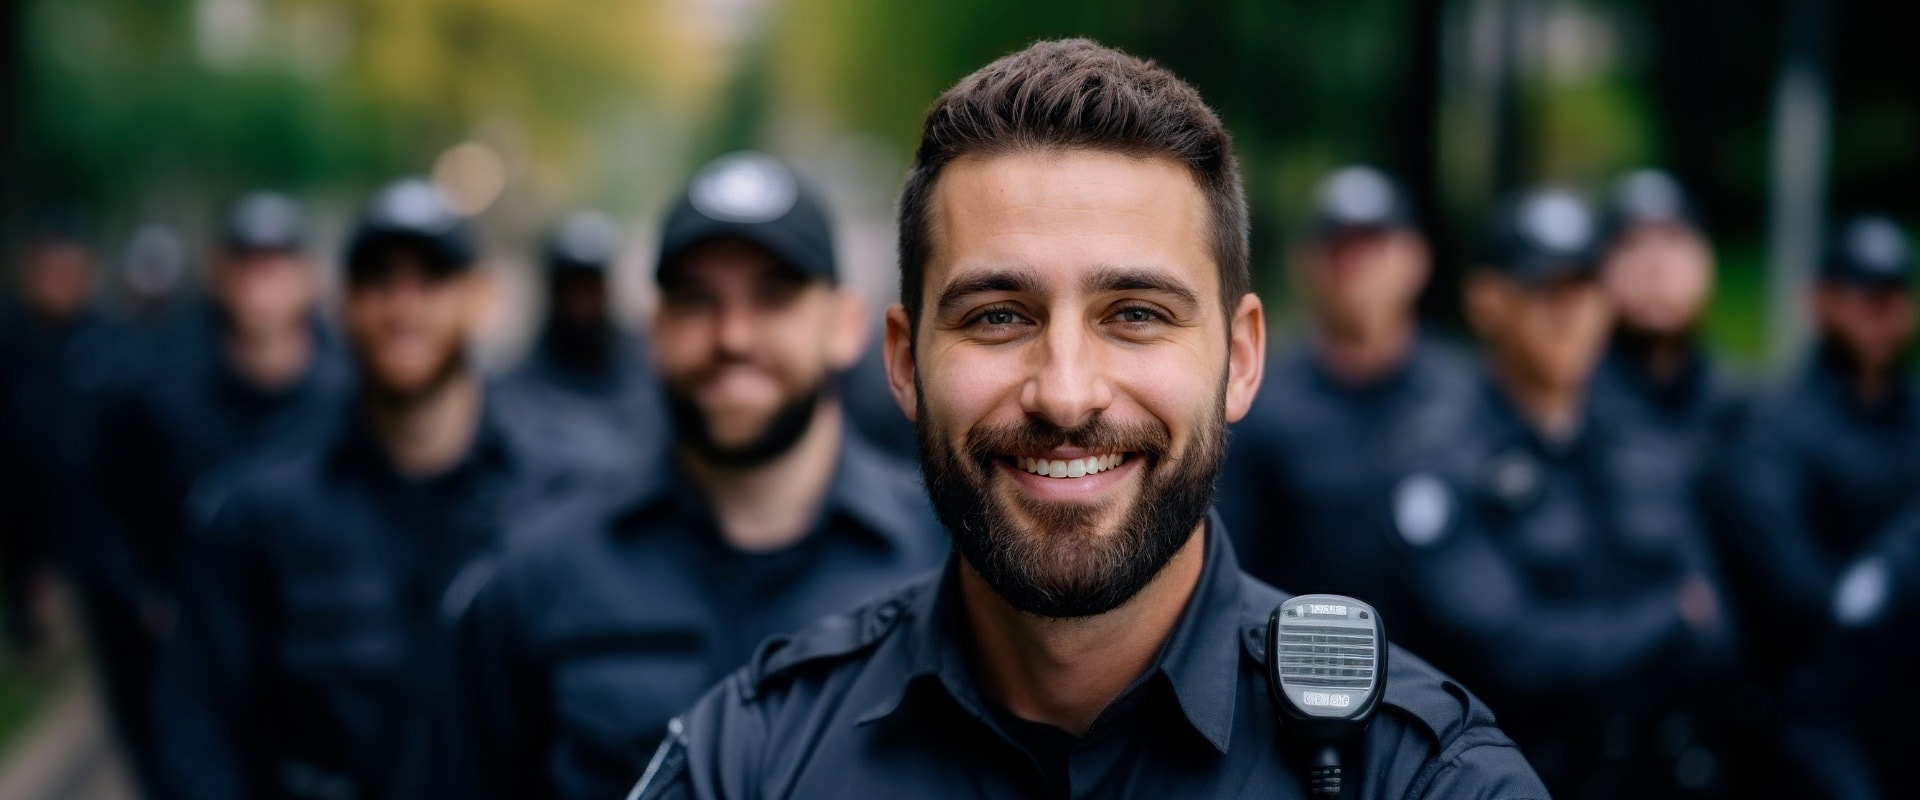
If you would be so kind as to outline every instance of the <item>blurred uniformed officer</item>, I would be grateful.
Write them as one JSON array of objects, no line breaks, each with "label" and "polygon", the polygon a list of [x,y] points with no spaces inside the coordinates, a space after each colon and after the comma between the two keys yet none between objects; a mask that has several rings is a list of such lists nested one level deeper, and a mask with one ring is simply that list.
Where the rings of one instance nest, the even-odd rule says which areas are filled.
[{"label": "blurred uniformed officer", "polygon": [[1237,541],[1246,571],[1289,591],[1347,593],[1371,602],[1391,620],[1397,592],[1388,561],[1393,554],[1388,497],[1392,486],[1423,454],[1451,442],[1475,398],[1471,369],[1463,358],[1421,334],[1414,307],[1430,270],[1427,246],[1400,191],[1383,174],[1364,166],[1337,170],[1320,184],[1312,241],[1300,250],[1298,278],[1310,301],[1311,324],[1303,343],[1270,363],[1253,410],[1234,428],[1228,464],[1221,478],[1219,510]]},{"label": "blurred uniformed officer", "polygon": [[578,513],[554,515],[502,562],[461,625],[446,717],[435,728],[420,796],[616,798],[637,779],[670,718],[747,660],[761,640],[846,608],[938,565],[947,547],[909,465],[887,457],[850,431],[831,379],[860,353],[867,320],[856,297],[837,286],[833,241],[824,208],[788,167],[764,154],[738,152],[710,164],[695,176],[666,219],[657,271],[662,297],[650,336],[675,420],[674,450],[638,490]]},{"label": "blurred uniformed officer", "polygon": [[475,556],[497,547],[504,527],[565,497],[579,482],[556,431],[526,429],[496,412],[465,353],[488,299],[469,231],[428,182],[409,179],[389,186],[374,198],[348,244],[341,319],[357,370],[358,395],[321,424],[325,432],[259,453],[217,486],[195,491],[205,519],[182,566],[178,626],[163,650],[155,708],[162,776],[170,798],[360,798],[384,796],[404,735],[445,671],[435,632],[468,595],[456,578]]},{"label": "blurred uniformed officer", "polygon": [[1601,261],[1601,282],[1617,313],[1612,339],[1592,382],[1592,401],[1596,415],[1617,417],[1624,424],[1643,424],[1682,447],[1688,459],[1704,469],[1736,433],[1740,404],[1737,392],[1701,343],[1700,324],[1714,286],[1714,254],[1695,214],[1676,180],[1656,170],[1641,170],[1618,179],[1606,199]]},{"label": "blurred uniformed officer", "polygon": [[[1823,782],[1818,791],[1829,796],[1870,796],[1874,790],[1858,786],[1861,773],[1838,748],[1839,730],[1853,727],[1817,687],[1829,686],[1835,671],[1861,668],[1825,651],[1832,633],[1831,613],[1843,567],[1889,531],[1901,509],[1920,499],[1920,396],[1906,370],[1917,318],[1909,288],[1915,264],[1908,236],[1885,216],[1867,215],[1841,221],[1833,230],[1812,297],[1817,338],[1811,358],[1799,375],[1757,404],[1748,435],[1730,466],[1735,527],[1727,539],[1750,608],[1768,624],[1757,627],[1756,658],[1782,684],[1781,695],[1792,700],[1786,713],[1809,732],[1784,746]],[[1867,701],[1872,710],[1862,721],[1911,726],[1879,701]],[[1870,729],[1855,729],[1861,747],[1878,747]]]},{"label": "blurred uniformed officer", "polygon": [[[219,237],[220,250],[208,273],[210,302],[151,332],[140,345],[144,373],[113,406],[93,469],[105,511],[90,532],[94,557],[104,565],[111,609],[96,609],[96,638],[107,670],[109,694],[134,705],[143,721],[153,678],[156,640],[167,628],[185,531],[185,505],[190,486],[221,463],[282,436],[302,431],[343,397],[347,375],[340,350],[318,320],[316,268],[304,257],[305,227],[300,207],[283,195],[263,191],[242,197],[230,209]],[[138,764],[149,763],[144,721],[130,744]]]},{"label": "blurred uniformed officer", "polygon": [[[916,420],[925,485],[957,549],[942,573],[769,645],[680,719],[637,795],[648,798],[897,797],[1306,798],[1306,765],[1290,758],[1265,678],[1265,620],[1284,596],[1240,571],[1222,524],[1208,513],[1230,422],[1244,415],[1258,389],[1264,360],[1264,314],[1248,283],[1244,200],[1228,133],[1194,90],[1163,69],[1084,40],[1042,42],[969,75],[934,103],[900,204],[903,299],[888,312],[887,365],[893,394]],[[1544,797],[1544,791],[1478,700],[1416,658],[1393,650],[1379,713],[1350,752],[1348,793],[1362,797]]]},{"label": "blurred uniformed officer", "polygon": [[644,340],[622,330],[615,320],[611,295],[612,271],[619,254],[620,234],[613,220],[598,212],[580,211],[563,217],[547,242],[542,256],[546,270],[547,309],[545,323],[535,347],[524,364],[502,383],[505,402],[526,406],[529,413],[574,415],[606,426],[611,432],[633,443],[656,448],[666,431],[665,415]]},{"label": "blurred uniformed officer", "polygon": [[1701,752],[1689,763],[1690,742],[1657,740],[1653,730],[1684,698],[1684,687],[1724,666],[1732,639],[1700,515],[1700,497],[1670,445],[1639,429],[1599,417],[1587,408],[1585,388],[1610,328],[1611,310],[1597,280],[1594,251],[1596,222],[1583,200],[1565,191],[1541,189],[1498,207],[1491,244],[1465,289],[1468,318],[1485,343],[1486,368],[1477,410],[1437,473],[1408,476],[1395,492],[1395,523],[1411,556],[1408,579],[1418,613],[1399,627],[1484,694],[1558,797],[1629,796],[1669,792],[1676,783],[1704,789],[1714,780],[1712,759]]},{"label": "blurred uniformed officer", "polygon": [[4,587],[5,634],[9,645],[24,650],[36,646],[39,635],[33,615],[34,590],[46,568],[68,558],[84,595],[102,584],[74,533],[83,529],[94,501],[87,489],[87,469],[107,401],[128,368],[123,330],[101,313],[95,301],[97,274],[95,254],[77,218],[50,213],[32,232],[19,255],[20,305],[0,316],[0,521],[0,586]]}]

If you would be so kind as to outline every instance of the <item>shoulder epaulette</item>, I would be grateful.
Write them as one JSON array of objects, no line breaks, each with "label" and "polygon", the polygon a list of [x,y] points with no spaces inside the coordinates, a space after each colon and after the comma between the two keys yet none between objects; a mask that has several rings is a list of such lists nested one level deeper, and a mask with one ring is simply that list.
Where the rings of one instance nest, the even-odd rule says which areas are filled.
[{"label": "shoulder epaulette", "polygon": [[772,637],[760,646],[746,669],[751,691],[757,692],[808,667],[835,663],[864,652],[876,644],[899,623],[920,591],[929,589],[925,584],[915,584],[855,610],[825,618],[796,633]]}]

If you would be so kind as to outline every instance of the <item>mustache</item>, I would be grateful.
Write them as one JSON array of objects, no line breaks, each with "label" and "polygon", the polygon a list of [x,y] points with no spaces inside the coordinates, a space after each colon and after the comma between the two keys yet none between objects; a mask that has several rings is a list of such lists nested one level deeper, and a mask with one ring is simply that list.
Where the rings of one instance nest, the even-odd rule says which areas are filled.
[{"label": "mustache", "polygon": [[1070,428],[1062,427],[1041,419],[1030,417],[1019,423],[978,427],[968,435],[965,450],[971,460],[983,466],[1011,454],[1040,453],[1060,448],[1078,448],[1096,452],[1128,452],[1141,454],[1152,463],[1165,459],[1172,449],[1171,435],[1164,427],[1150,423],[1113,423],[1096,415],[1083,424]]}]

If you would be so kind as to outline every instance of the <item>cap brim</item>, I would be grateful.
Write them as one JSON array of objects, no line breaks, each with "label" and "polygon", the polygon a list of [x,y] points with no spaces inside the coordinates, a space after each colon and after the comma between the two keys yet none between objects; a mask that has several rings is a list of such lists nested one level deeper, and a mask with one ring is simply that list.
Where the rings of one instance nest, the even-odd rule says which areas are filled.
[{"label": "cap brim", "polygon": [[837,279],[831,263],[822,263],[818,248],[809,244],[784,226],[759,223],[744,223],[704,218],[687,224],[675,233],[672,241],[664,244],[656,271],[656,280],[664,283],[687,253],[703,245],[717,241],[742,241],[760,247],[797,273],[810,278]]}]

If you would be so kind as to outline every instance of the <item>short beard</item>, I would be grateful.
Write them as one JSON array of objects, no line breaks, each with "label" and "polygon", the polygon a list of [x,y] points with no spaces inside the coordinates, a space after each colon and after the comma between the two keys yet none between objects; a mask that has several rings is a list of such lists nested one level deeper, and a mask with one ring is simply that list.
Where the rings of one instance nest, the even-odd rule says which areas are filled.
[{"label": "short beard", "polygon": [[450,348],[448,354],[425,381],[417,386],[407,389],[398,389],[379,385],[369,378],[370,371],[363,367],[361,371],[362,394],[369,403],[385,408],[403,409],[421,406],[429,403],[440,396],[457,381],[469,374],[467,349],[463,344]]},{"label": "short beard", "polygon": [[[960,554],[994,592],[1019,611],[1051,619],[1083,618],[1107,613],[1132,599],[1149,584],[1184,545],[1211,507],[1226,448],[1223,380],[1213,417],[1185,443],[1181,456],[1173,457],[1169,432],[1155,424],[1111,425],[1097,417],[1071,430],[1029,417],[1024,424],[974,430],[959,454],[932,430],[921,390],[917,428],[923,476],[934,508]],[[1139,492],[1113,531],[1093,530],[1094,518],[1105,509],[1074,504],[1016,501],[1037,529],[1021,530],[1011,511],[996,501],[992,481],[1006,454],[1043,452],[1061,447],[1078,447],[1094,452],[1126,452],[1144,473]]]},{"label": "short beard", "polygon": [[710,419],[694,400],[669,387],[665,390],[667,405],[674,428],[677,443],[711,465],[724,469],[747,469],[764,465],[792,450],[810,429],[818,407],[831,390],[829,381],[823,381],[778,409],[757,437],[741,445],[724,445],[713,439]]}]

